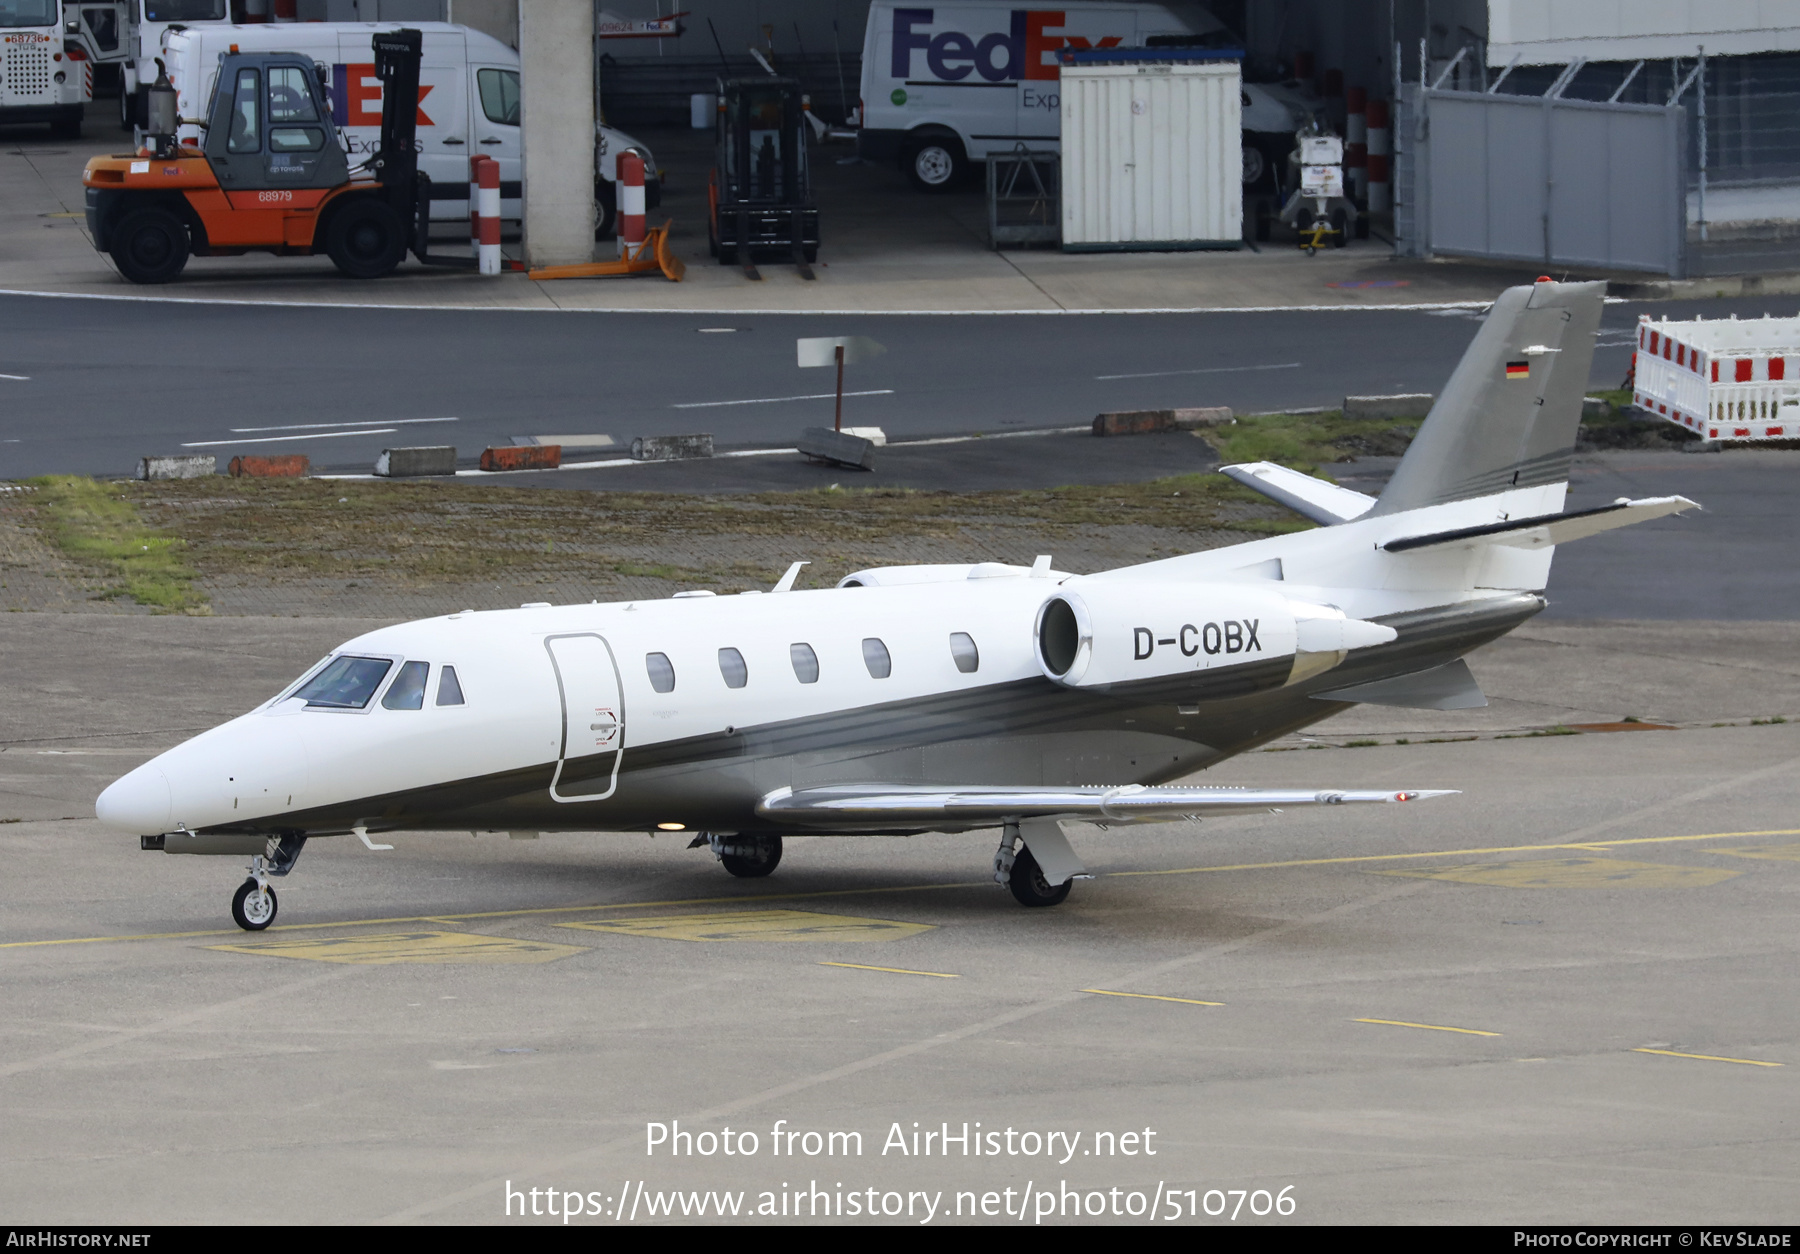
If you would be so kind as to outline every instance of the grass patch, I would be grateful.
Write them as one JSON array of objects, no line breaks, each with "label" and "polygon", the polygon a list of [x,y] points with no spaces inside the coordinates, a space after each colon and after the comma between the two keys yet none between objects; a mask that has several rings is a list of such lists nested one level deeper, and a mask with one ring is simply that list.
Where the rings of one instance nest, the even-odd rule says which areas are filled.
[{"label": "grass patch", "polygon": [[209,608],[203,595],[194,587],[195,571],[187,564],[185,541],[146,524],[128,492],[120,491],[123,485],[104,483],[80,476],[48,476],[29,481],[39,490],[28,503],[46,539],[60,552],[100,578],[103,598],[124,596],[162,613],[207,613]]},{"label": "grass patch", "polygon": [[1359,456],[1400,456],[1407,450],[1420,425],[1420,420],[1346,419],[1339,410],[1315,414],[1274,414],[1242,417],[1228,426],[1205,429],[1201,434],[1226,463],[1270,461],[1313,475],[1321,465],[1351,460]]}]

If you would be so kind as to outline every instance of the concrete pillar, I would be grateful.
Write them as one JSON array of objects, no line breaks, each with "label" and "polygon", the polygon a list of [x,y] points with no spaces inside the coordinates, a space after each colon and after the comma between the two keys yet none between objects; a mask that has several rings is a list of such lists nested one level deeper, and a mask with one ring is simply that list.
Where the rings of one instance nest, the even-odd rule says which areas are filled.
[{"label": "concrete pillar", "polygon": [[593,260],[595,223],[594,186],[595,105],[594,0],[532,0],[520,6],[519,47],[521,65],[524,231],[525,260],[531,267],[583,263]]}]

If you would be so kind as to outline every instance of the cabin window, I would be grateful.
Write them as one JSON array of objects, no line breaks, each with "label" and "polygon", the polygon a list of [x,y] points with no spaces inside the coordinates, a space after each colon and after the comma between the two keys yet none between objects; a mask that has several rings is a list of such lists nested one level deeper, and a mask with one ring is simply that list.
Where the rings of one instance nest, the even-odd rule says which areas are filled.
[{"label": "cabin window", "polygon": [[308,707],[350,709],[364,709],[393,664],[389,659],[349,656],[336,657],[311,680],[301,687],[293,696],[307,701]]},{"label": "cabin window", "polygon": [[976,672],[979,667],[979,653],[976,643],[969,634],[960,632],[950,634],[949,641],[952,657],[959,672],[967,674]]},{"label": "cabin window", "polygon": [[227,151],[234,154],[260,152],[260,72],[254,69],[243,68],[238,71],[228,133]]},{"label": "cabin window", "polygon": [[820,674],[819,663],[815,652],[809,644],[801,642],[790,644],[790,658],[797,679],[804,684],[817,683]]},{"label": "cabin window", "polygon": [[315,123],[320,120],[306,71],[296,66],[274,66],[269,68],[269,109],[271,123]]},{"label": "cabin window", "polygon": [[317,127],[277,127],[270,130],[270,147],[272,152],[307,152],[321,150],[324,145],[324,131]]},{"label": "cabin window", "polygon": [[740,689],[746,686],[748,675],[746,662],[738,649],[726,647],[718,650],[718,661],[721,673],[727,686],[733,689]]},{"label": "cabin window", "polygon": [[436,701],[437,707],[465,705],[465,699],[454,667],[447,665],[440,668],[440,678]]},{"label": "cabin window", "polygon": [[408,661],[402,665],[398,674],[381,701],[383,708],[394,710],[418,710],[423,708],[429,664],[422,661]]},{"label": "cabin window", "polygon": [[883,641],[878,638],[865,638],[862,642],[862,651],[865,664],[872,678],[881,679],[889,678],[891,671],[891,656]]},{"label": "cabin window", "polygon": [[670,660],[666,654],[659,652],[651,652],[646,655],[646,666],[652,689],[658,693],[668,693],[674,691],[676,680],[675,672]]},{"label": "cabin window", "polygon": [[484,115],[491,122],[502,125],[519,126],[521,110],[520,77],[518,71],[496,69],[480,69],[477,73],[478,88]]}]

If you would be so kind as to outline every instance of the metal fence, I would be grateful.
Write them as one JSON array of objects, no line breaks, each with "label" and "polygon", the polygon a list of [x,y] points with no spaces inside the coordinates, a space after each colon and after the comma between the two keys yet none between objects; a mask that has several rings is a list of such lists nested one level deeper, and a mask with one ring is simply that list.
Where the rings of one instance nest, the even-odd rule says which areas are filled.
[{"label": "metal fence", "polygon": [[[1554,96],[1555,107],[1610,104],[1665,109],[1673,103],[1681,106],[1681,189],[1670,189],[1685,227],[1680,272],[1692,276],[1800,269],[1800,54],[1707,58],[1702,72],[1698,56],[1651,62],[1593,62],[1496,70],[1480,65],[1476,57],[1431,66],[1426,81],[1452,86],[1456,97],[1482,96],[1518,104],[1538,104]],[[1434,239],[1431,207],[1433,156],[1447,156],[1431,112],[1438,94],[1416,82],[1402,85],[1395,129],[1395,227],[1399,251],[1407,256],[1462,250]],[[1532,130],[1526,114],[1501,107],[1503,114]],[[1570,220],[1562,233],[1580,232],[1581,223]],[[1578,218],[1584,211],[1579,202],[1571,210]]]}]

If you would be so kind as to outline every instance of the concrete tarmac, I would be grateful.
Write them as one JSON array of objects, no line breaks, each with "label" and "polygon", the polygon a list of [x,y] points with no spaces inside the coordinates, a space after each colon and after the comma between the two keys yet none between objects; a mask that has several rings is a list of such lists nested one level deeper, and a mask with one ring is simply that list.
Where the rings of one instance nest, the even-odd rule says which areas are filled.
[{"label": "concrete tarmac", "polygon": [[[1800,1149],[1791,1120],[1800,1046],[1790,958],[1800,940],[1800,731],[1748,721],[1797,708],[1793,624],[1531,624],[1473,662],[1506,707],[1472,740],[1368,747],[1246,754],[1208,777],[1236,784],[1463,788],[1463,795],[1410,805],[1071,833],[1093,873],[1060,908],[1027,912],[985,879],[994,835],[794,840],[772,879],[737,882],[679,837],[402,834],[381,854],[344,840],[316,841],[284,882],[276,928],[250,937],[226,917],[238,863],[145,853],[88,817],[103,783],[191,730],[250,706],[362,623],[339,620],[200,620],[11,615],[0,648],[18,689],[0,716],[0,954],[9,1011],[0,1022],[0,1208],[13,1223],[496,1221],[581,1193],[576,1222],[669,1222],[664,1207],[737,1205],[853,1221],[848,1196],[907,1220],[1009,1222],[1125,1222],[1130,1208],[1225,1224],[1286,1198],[1294,1222],[1793,1223]],[[1549,721],[1653,713],[1685,724],[1677,731],[1493,739]],[[647,1153],[648,1124],[733,1133],[737,1155]],[[1000,1133],[994,1154],[911,1154],[913,1125]],[[1692,683],[1669,683],[1668,657],[1695,643],[1719,661]],[[851,1137],[771,1142],[774,1129]],[[1633,705],[1660,683],[1660,708]]]}]

